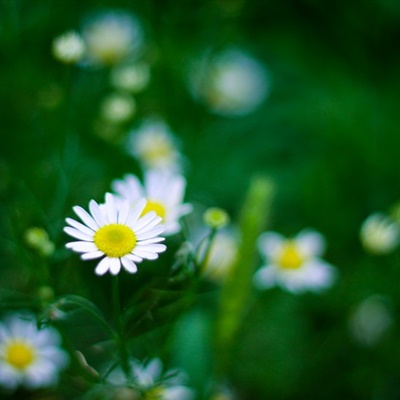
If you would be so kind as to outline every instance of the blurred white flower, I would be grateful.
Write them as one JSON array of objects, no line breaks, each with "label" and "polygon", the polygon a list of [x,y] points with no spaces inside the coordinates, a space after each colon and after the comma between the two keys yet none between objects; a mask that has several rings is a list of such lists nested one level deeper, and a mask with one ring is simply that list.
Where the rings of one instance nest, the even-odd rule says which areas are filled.
[{"label": "blurred white flower", "polygon": [[104,65],[112,65],[120,62],[137,53],[142,45],[143,38],[142,31],[139,21],[133,16],[123,11],[112,11],[100,14],[88,20],[83,29],[83,36],[87,49],[86,54],[88,63]]},{"label": "blurred white flower", "polygon": [[52,53],[55,58],[60,61],[64,63],[71,64],[81,60],[85,52],[85,44],[81,36],[77,33],[73,31],[69,31],[55,38],[52,44]]},{"label": "blurred white flower", "polygon": [[137,62],[132,64],[116,66],[112,71],[111,76],[111,83],[116,89],[123,90],[133,93],[137,93],[141,91],[146,88],[150,80],[150,68],[146,63],[142,62]]},{"label": "blurred white flower", "polygon": [[57,331],[53,328],[49,327],[38,329],[33,316],[20,314],[22,315],[10,315],[5,318],[4,322],[0,323],[0,385],[11,390],[15,389],[19,386],[23,386],[28,389],[33,389],[55,385],[58,381],[58,376],[61,369],[65,368],[69,360],[68,354],[61,347],[61,337]]},{"label": "blurred white flower", "polygon": [[142,198],[146,198],[147,202],[145,207],[143,213],[153,211],[161,218],[165,228],[164,235],[170,235],[179,232],[181,228],[179,222],[179,218],[191,211],[191,205],[183,203],[186,184],[186,180],[182,175],[174,173],[150,170],[145,173],[143,186],[137,177],[131,174],[126,175],[123,180],[115,180],[112,184],[113,189],[121,199],[126,200],[133,206]]},{"label": "blurred white flower", "polygon": [[247,114],[253,111],[256,107],[260,105],[267,95],[269,90],[269,84],[265,68],[256,60],[241,50],[232,48],[213,55],[208,54],[194,66],[190,72],[190,86],[193,96],[206,104],[211,111],[217,114],[228,116],[239,116]]},{"label": "blurred white flower", "polygon": [[352,333],[356,340],[365,345],[373,345],[379,341],[382,336],[393,323],[393,319],[385,298],[378,295],[373,295],[361,302],[355,310],[349,321],[349,325]]},{"label": "blurred white flower", "polygon": [[165,122],[159,118],[151,117],[143,122],[138,129],[131,132],[128,139],[128,152],[133,156],[139,159],[145,168],[150,169],[167,169],[175,171],[180,171],[180,154],[176,146],[173,134]]},{"label": "blurred white flower", "polygon": [[51,256],[54,253],[55,247],[54,243],[50,240],[48,234],[44,229],[36,227],[30,227],[25,233],[25,240],[28,246],[37,251],[41,255],[47,257]]},{"label": "blurred white flower", "polygon": [[131,96],[124,94],[114,93],[107,96],[103,101],[101,107],[101,114],[103,118],[111,122],[116,123],[123,123],[127,121],[133,117],[136,111],[136,105],[134,100]]},{"label": "blurred white flower", "polygon": [[[194,399],[194,393],[187,385],[187,376],[181,371],[176,369],[164,371],[163,364],[159,358],[154,358],[142,363],[137,360],[130,360],[130,367],[132,371],[132,376],[135,383],[143,393],[144,400],[190,400]],[[107,377],[107,382],[116,385],[122,386],[126,384],[126,376],[120,368],[115,368]]]},{"label": "blurred white flower", "polygon": [[325,241],[322,235],[315,231],[311,230],[304,230],[292,239],[287,239],[275,232],[267,232],[261,235],[258,242],[259,249],[262,255],[266,258],[268,263],[256,272],[254,279],[254,284],[261,289],[267,288],[278,285],[287,290],[294,293],[302,292],[307,290],[314,291],[318,291],[326,288],[332,285],[335,277],[335,269],[329,264],[319,258],[323,253],[325,248]]},{"label": "blurred white flower", "polygon": [[386,254],[391,252],[399,243],[399,229],[396,223],[389,217],[381,213],[374,213],[367,218],[362,224],[360,232],[360,238],[363,246],[368,252],[376,254]]},{"label": "blurred white flower", "polygon": [[117,201],[112,194],[106,193],[106,203],[99,206],[93,199],[89,204],[90,214],[77,205],[73,209],[85,225],[70,218],[65,219],[70,226],[64,228],[65,233],[79,240],[65,244],[67,248],[82,254],[81,259],[88,260],[102,258],[96,267],[95,274],[102,275],[109,271],[114,275],[119,274],[121,266],[130,273],[137,273],[137,263],[146,259],[153,260],[158,258],[158,254],[166,250],[166,246],[159,243],[165,239],[157,236],[164,231],[164,226],[158,224],[163,220],[156,213],[146,209],[146,200],[138,198],[133,208],[128,201]]}]

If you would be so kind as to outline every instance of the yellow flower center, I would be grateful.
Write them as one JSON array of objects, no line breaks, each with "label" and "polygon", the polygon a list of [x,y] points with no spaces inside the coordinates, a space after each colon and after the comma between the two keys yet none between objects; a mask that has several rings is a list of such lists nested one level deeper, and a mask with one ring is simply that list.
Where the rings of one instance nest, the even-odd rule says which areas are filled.
[{"label": "yellow flower center", "polygon": [[36,356],[35,353],[35,349],[31,346],[21,341],[15,341],[9,344],[7,348],[5,357],[6,361],[14,367],[22,370],[31,365],[34,360]]},{"label": "yellow flower center", "polygon": [[146,206],[145,207],[141,215],[142,216],[151,211],[154,211],[159,216],[163,219],[165,219],[166,211],[164,205],[157,201],[147,200]]},{"label": "yellow flower center", "polygon": [[137,240],[135,235],[132,229],[125,225],[117,224],[112,224],[101,227],[97,232],[94,237],[94,242],[100,251],[104,252],[108,257],[114,258],[118,258],[128,254],[135,248]]},{"label": "yellow flower center", "polygon": [[304,256],[299,252],[298,248],[294,242],[289,239],[283,246],[281,252],[277,258],[277,262],[280,267],[284,269],[299,269],[304,262]]}]

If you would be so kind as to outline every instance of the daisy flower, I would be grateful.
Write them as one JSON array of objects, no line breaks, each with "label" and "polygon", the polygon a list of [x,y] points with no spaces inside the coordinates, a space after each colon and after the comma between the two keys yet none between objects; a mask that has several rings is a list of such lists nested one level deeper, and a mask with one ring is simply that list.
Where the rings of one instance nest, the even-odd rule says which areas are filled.
[{"label": "daisy flower", "polygon": [[10,315],[5,318],[4,322],[0,323],[0,385],[10,390],[14,390],[19,386],[23,386],[28,389],[33,389],[50,386],[57,383],[60,370],[66,367],[69,359],[68,355],[61,347],[61,336],[54,328],[49,327],[38,329],[32,315]]},{"label": "daisy flower", "polygon": [[228,116],[238,116],[245,115],[251,112],[260,105],[267,95],[269,90],[269,85],[265,68],[255,59],[241,50],[234,48],[230,48],[214,55],[208,54],[195,64],[193,68],[190,72],[190,85],[193,96],[206,104],[211,111],[217,114]]},{"label": "daisy flower", "polygon": [[257,287],[262,288],[267,288],[277,285],[291,292],[295,293],[302,292],[307,290],[316,291],[326,288],[332,285],[335,275],[335,269],[320,258],[325,248],[325,241],[322,235],[315,231],[311,230],[304,230],[292,239],[287,239],[275,232],[267,232],[261,235],[258,242],[260,253],[268,260],[266,265],[257,271],[254,277],[254,282]]},{"label": "daisy flower", "polygon": [[396,223],[389,217],[381,213],[374,213],[367,218],[363,223],[360,230],[360,237],[363,247],[369,252],[375,254],[387,254],[394,250],[395,247],[399,244],[400,236],[399,229]]},{"label": "daisy flower", "polygon": [[64,63],[69,64],[75,63],[80,60],[83,56],[85,51],[85,44],[83,40],[80,35],[73,31],[69,31],[54,39],[52,46],[52,52],[54,57],[58,60]]},{"label": "daisy flower", "polygon": [[133,206],[137,203],[139,199],[145,197],[147,200],[143,213],[154,211],[162,220],[165,227],[164,235],[170,235],[180,231],[179,218],[192,210],[190,204],[182,204],[186,183],[184,177],[178,174],[152,170],[154,171],[147,171],[144,178],[144,186],[135,175],[129,174],[124,177],[124,179],[114,181],[112,185],[113,189],[121,198],[129,201]]},{"label": "daisy flower", "polygon": [[84,224],[70,218],[65,219],[69,226],[64,228],[65,233],[79,240],[65,244],[67,248],[82,254],[81,259],[86,260],[102,258],[95,270],[95,274],[102,275],[109,271],[114,275],[119,274],[122,265],[129,273],[136,273],[137,269],[136,263],[140,262],[144,259],[154,260],[158,258],[158,253],[165,251],[167,246],[159,243],[165,239],[157,236],[164,231],[164,226],[159,225],[162,219],[153,211],[147,212],[146,200],[138,198],[134,208],[127,201],[117,201],[112,194],[107,193],[105,203],[100,205],[93,200],[89,201],[89,213],[79,206],[72,208]]},{"label": "daisy flower", "polygon": [[[186,386],[186,376],[180,370],[172,370],[164,371],[163,364],[159,358],[154,358],[146,362],[142,363],[136,360],[131,361],[131,366],[133,378],[135,382],[143,393],[144,400],[191,400],[195,397],[193,391]],[[107,381],[115,385],[124,385],[126,382],[126,378],[120,369],[116,369],[107,377]]]},{"label": "daisy flower", "polygon": [[89,63],[104,65],[112,65],[121,62],[139,50],[142,44],[142,29],[137,19],[131,15],[121,11],[110,11],[112,12],[102,13],[91,19],[85,25],[83,31],[83,36],[86,46],[86,53]]},{"label": "daisy flower", "polygon": [[180,155],[174,140],[174,136],[165,122],[157,117],[153,117],[145,120],[138,129],[131,132],[128,139],[128,151],[142,163],[146,168],[153,169],[167,169],[176,171],[179,170]]}]

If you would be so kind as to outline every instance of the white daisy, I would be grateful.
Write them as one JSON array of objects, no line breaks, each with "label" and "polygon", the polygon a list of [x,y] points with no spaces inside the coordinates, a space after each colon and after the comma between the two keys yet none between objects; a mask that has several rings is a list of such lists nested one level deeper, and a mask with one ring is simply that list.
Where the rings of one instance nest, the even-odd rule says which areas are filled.
[{"label": "white daisy", "polygon": [[267,288],[278,285],[287,290],[296,293],[308,290],[317,291],[331,286],[334,280],[335,274],[335,269],[320,258],[325,248],[325,241],[322,235],[315,231],[311,230],[304,230],[292,239],[287,239],[275,232],[267,232],[261,235],[258,242],[260,252],[268,260],[268,264],[257,271],[254,277],[254,282],[257,287],[262,288]]},{"label": "white daisy", "polygon": [[114,275],[118,274],[122,266],[129,272],[134,274],[137,270],[136,264],[144,259],[154,260],[158,258],[158,253],[165,251],[167,246],[159,243],[165,239],[157,236],[164,231],[164,226],[158,224],[163,220],[153,211],[147,212],[146,200],[138,198],[134,208],[127,201],[115,201],[113,194],[107,193],[105,203],[99,206],[93,199],[89,204],[90,214],[77,205],[73,209],[84,224],[69,218],[65,220],[70,226],[64,228],[64,232],[80,240],[68,243],[66,247],[82,254],[82,259],[86,260],[102,258],[95,270],[96,274],[102,275],[109,271]]},{"label": "white daisy", "polygon": [[160,359],[155,358],[145,363],[141,364],[137,362],[133,364],[133,374],[137,383],[144,391],[144,399],[149,400],[190,400],[194,398],[194,393],[185,384],[186,378],[184,374],[176,370],[170,371],[163,373],[163,365]]},{"label": "white daisy", "polygon": [[389,217],[381,213],[374,213],[367,218],[363,223],[360,230],[360,237],[363,247],[369,252],[375,254],[387,254],[394,250],[395,247],[399,244],[400,236],[399,228],[395,222]]},{"label": "white daisy", "polygon": [[128,152],[139,159],[145,168],[154,169],[167,169],[175,171],[179,171],[180,156],[172,133],[166,123],[162,120],[156,117],[152,117],[145,120],[138,129],[131,132],[128,139]]},{"label": "white daisy", "polygon": [[131,174],[126,175],[123,180],[115,180],[112,185],[114,191],[123,199],[128,200],[133,206],[141,198],[145,197],[148,200],[143,212],[154,211],[161,218],[165,227],[164,235],[170,235],[180,231],[179,218],[192,210],[190,204],[182,204],[185,190],[186,182],[183,176],[174,173],[157,171],[154,170],[145,172],[144,186],[137,177]]},{"label": "white daisy", "polygon": [[138,51],[142,44],[142,29],[137,19],[131,15],[121,11],[112,11],[106,13],[100,14],[88,21],[85,25],[83,31],[83,36],[86,46],[86,53],[89,63],[97,64],[112,65],[122,61],[133,54]]},{"label": "white daisy", "polygon": [[33,317],[30,315],[9,315],[2,324],[0,322],[0,385],[10,390],[16,389],[19,385],[29,389],[33,389],[50,386],[56,384],[58,380],[58,375],[61,369],[65,368],[69,360],[68,354],[61,347],[61,336],[54,328],[49,327],[38,329]]},{"label": "white daisy", "polygon": [[247,114],[253,111],[265,98],[269,90],[269,85],[265,68],[259,62],[249,55],[239,49],[231,48],[216,54],[208,54],[201,59],[193,68],[190,72],[190,84],[192,93],[194,97],[204,102],[209,108],[214,113],[226,116],[238,116]]},{"label": "white daisy", "polygon": [[73,31],[69,31],[54,39],[52,46],[52,53],[55,58],[60,61],[64,63],[70,64],[74,63],[78,61],[83,57],[85,50],[85,44],[83,40],[80,35]]}]

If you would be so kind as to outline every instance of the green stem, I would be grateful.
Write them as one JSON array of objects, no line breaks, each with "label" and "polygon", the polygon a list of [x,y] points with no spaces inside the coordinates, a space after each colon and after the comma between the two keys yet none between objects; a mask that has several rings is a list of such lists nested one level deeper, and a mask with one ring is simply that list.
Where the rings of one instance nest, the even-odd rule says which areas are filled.
[{"label": "green stem", "polygon": [[217,231],[217,229],[213,227],[207,239],[207,243],[203,258],[200,264],[199,271],[197,272],[201,273],[205,271],[203,270],[207,267],[206,266],[209,261],[212,244],[216,235]]},{"label": "green stem", "polygon": [[112,296],[114,309],[114,313],[116,320],[117,330],[117,334],[116,343],[119,353],[122,368],[126,378],[130,382],[132,374],[131,367],[129,361],[129,353],[125,343],[124,336],[124,330],[120,300],[119,286],[118,275],[112,277]]}]

